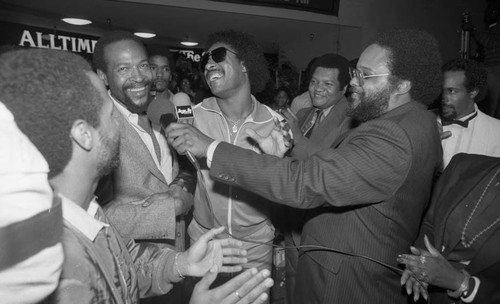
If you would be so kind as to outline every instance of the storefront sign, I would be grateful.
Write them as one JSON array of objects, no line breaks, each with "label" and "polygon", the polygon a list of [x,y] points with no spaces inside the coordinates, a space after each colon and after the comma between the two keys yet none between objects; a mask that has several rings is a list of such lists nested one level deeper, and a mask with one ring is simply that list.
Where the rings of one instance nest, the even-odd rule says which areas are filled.
[{"label": "storefront sign", "polygon": [[243,4],[247,5],[260,6],[270,6],[288,9],[301,10],[312,11],[312,12],[338,16],[339,0],[213,0],[211,1],[227,2]]}]

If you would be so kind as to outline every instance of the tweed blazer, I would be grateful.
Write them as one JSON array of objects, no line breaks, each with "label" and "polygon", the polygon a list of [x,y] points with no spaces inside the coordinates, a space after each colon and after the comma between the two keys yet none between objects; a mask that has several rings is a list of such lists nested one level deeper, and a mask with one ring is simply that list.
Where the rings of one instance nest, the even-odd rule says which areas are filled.
[{"label": "tweed blazer", "polygon": [[[98,195],[100,204],[108,202],[104,207],[105,212],[110,222],[120,233],[123,237],[137,239],[148,239],[165,240],[172,245],[176,243],[176,249],[183,250],[185,237],[185,224],[183,219],[176,220],[174,200],[168,200],[160,204],[152,204],[147,207],[141,205],[150,195],[168,191],[169,185],[155,163],[148,149],[139,136],[120,111],[115,111],[114,114],[120,126],[120,165],[108,176],[100,181]],[[172,176],[178,176],[178,163],[174,160]],[[175,157],[175,153],[171,154]]]},{"label": "tweed blazer", "polygon": [[[491,178],[500,168],[500,158],[486,156],[460,153],[453,157],[450,163],[437,182],[429,209],[422,226],[416,246],[420,248],[425,248],[423,240],[426,234],[432,244],[442,253],[445,258],[451,253],[451,248],[444,247],[445,229],[449,225],[446,220],[457,206],[471,202],[466,199],[471,191],[477,187],[483,189],[487,185]],[[479,278],[481,282],[473,303],[500,303],[500,223],[492,228],[493,233],[486,236],[487,238],[477,250],[476,254],[465,268],[470,274]],[[430,294],[431,302],[439,304],[450,303],[446,290],[442,290]],[[500,194],[500,186],[493,185],[488,189]],[[454,229],[459,234],[461,229]],[[484,223],[484,228],[490,223]],[[500,210],[500,206],[494,210]]]},{"label": "tweed blazer", "polygon": [[[309,219],[303,228],[301,244],[323,246],[376,259],[397,268],[396,259],[399,253],[406,251],[416,238],[423,214],[429,200],[434,174],[438,170],[442,157],[440,138],[434,115],[418,102],[411,101],[373,120],[364,123],[349,132],[337,148],[331,148],[320,151],[305,160],[281,159],[267,155],[260,155],[220,142],[214,152],[211,167],[211,174],[215,179],[246,188],[278,203],[306,209],[316,208],[317,215]],[[299,259],[295,297],[299,303],[406,303],[406,296],[399,284],[399,274],[379,264],[360,258],[325,250],[305,250]],[[308,259],[314,267],[300,266]]]}]

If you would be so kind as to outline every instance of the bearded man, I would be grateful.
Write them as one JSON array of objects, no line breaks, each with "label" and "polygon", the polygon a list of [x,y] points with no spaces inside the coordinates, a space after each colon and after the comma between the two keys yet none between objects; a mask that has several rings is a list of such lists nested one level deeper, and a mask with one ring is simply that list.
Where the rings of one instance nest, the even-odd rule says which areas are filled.
[{"label": "bearded man", "polygon": [[356,69],[351,70],[351,92],[347,112],[349,116],[361,123],[358,127],[348,132],[344,140],[303,160],[281,159],[275,156],[283,153],[285,144],[277,145],[279,136],[262,138],[255,134],[251,134],[264,150],[275,155],[260,155],[223,142],[214,141],[190,126],[172,124],[166,131],[169,142],[181,153],[188,151],[199,157],[207,157],[211,175],[215,180],[247,189],[275,202],[298,208],[315,209],[316,215],[307,220],[303,228],[294,299],[299,303],[406,303],[407,299],[400,286],[396,259],[400,250],[406,252],[418,233],[419,225],[429,199],[434,176],[441,162],[440,136],[434,116],[426,107],[439,92],[441,58],[436,40],[427,33],[414,30],[396,30],[380,34],[375,42],[366,48],[359,58]]}]

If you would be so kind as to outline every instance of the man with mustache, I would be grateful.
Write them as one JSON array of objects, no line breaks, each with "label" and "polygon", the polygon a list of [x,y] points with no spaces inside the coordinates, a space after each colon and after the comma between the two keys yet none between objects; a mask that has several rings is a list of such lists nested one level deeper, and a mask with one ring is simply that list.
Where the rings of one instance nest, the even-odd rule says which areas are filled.
[{"label": "man with mustache", "polygon": [[179,170],[176,154],[171,151],[158,125],[152,125],[146,114],[150,101],[150,87],[153,77],[145,47],[138,38],[127,32],[116,31],[108,33],[99,39],[94,50],[93,64],[97,73],[109,90],[108,92],[116,109],[117,120],[120,127],[120,165],[101,181],[97,193],[100,203],[105,205],[106,215],[122,236],[143,240],[157,240],[179,250],[184,250],[185,234],[185,224],[182,216],[192,207],[192,195],[187,189],[193,190],[194,183],[188,174]]},{"label": "man with mustache", "polygon": [[449,163],[454,155],[461,153],[478,154],[496,157],[500,157],[500,120],[491,117],[479,110],[475,102],[483,99],[487,84],[487,74],[486,70],[473,60],[465,59],[458,59],[449,61],[443,65],[442,70],[444,78],[443,82],[442,97],[440,108],[440,119],[439,121],[442,125],[444,135],[442,140],[443,154],[443,171]]},{"label": "man with mustache", "polygon": [[[269,79],[269,75],[262,49],[253,37],[246,33],[230,30],[211,33],[207,40],[208,50],[204,53],[200,65],[207,83],[214,97],[207,98],[193,108],[195,126],[204,133],[219,140],[250,150],[259,151],[259,147],[254,142],[249,140],[246,130],[252,130],[266,136],[275,128],[275,119],[281,116],[260,102],[252,95],[262,90]],[[201,162],[203,179],[199,178],[195,196],[193,219],[188,229],[189,237],[195,241],[204,233],[214,227],[225,226],[234,237],[250,241],[243,244],[248,253],[248,262],[243,268],[255,267],[262,269],[271,269],[272,257],[272,242],[274,238],[274,228],[270,220],[270,202],[260,196],[240,187],[228,186],[211,178],[205,163]]]},{"label": "man with mustache", "polygon": [[[349,61],[341,55],[328,53],[318,57],[310,67],[312,75],[309,84],[308,93],[312,102],[313,106],[298,110],[296,119],[290,111],[281,111],[291,128],[294,136],[295,147],[290,151],[289,156],[299,159],[304,159],[320,150],[328,148],[341,140],[341,136],[353,127],[352,119],[346,116],[347,101],[345,97],[350,79],[349,74]],[[299,250],[292,247],[300,244],[302,226],[310,214],[306,211],[289,207],[285,221],[288,225],[284,227],[286,247],[290,247],[285,250],[286,258],[286,279],[287,299],[288,303],[294,303],[293,298],[295,287],[295,280]]]},{"label": "man with mustache", "polygon": [[[340,144],[317,152],[304,160],[281,159],[273,155],[261,155],[221,142],[217,142],[190,126],[173,124],[166,130],[169,142],[181,153],[188,151],[199,157],[207,157],[211,177],[217,181],[245,188],[278,203],[305,209],[315,209],[316,215],[308,220],[303,228],[294,299],[299,303],[407,303],[406,295],[401,290],[396,259],[400,251],[406,252],[416,238],[423,213],[427,206],[435,173],[438,169],[442,158],[439,133],[434,116],[426,107],[439,92],[441,58],[436,40],[427,33],[415,30],[395,30],[379,34],[376,40],[363,51],[355,69],[351,70],[352,93],[348,103],[347,114],[361,124],[349,132]],[[268,153],[283,154],[285,150],[278,132],[274,132],[272,137],[264,138],[254,137]]]}]

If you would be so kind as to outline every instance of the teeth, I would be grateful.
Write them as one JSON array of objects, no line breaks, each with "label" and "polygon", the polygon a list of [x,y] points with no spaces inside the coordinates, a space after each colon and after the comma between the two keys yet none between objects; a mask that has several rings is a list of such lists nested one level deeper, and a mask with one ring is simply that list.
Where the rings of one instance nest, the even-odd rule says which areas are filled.
[{"label": "teeth", "polygon": [[141,87],[137,88],[133,88],[129,89],[130,91],[135,92],[139,92],[145,90],[145,87]]},{"label": "teeth", "polygon": [[209,81],[212,81],[218,79],[222,77],[222,74],[217,72],[212,72],[214,73],[209,74]]}]

